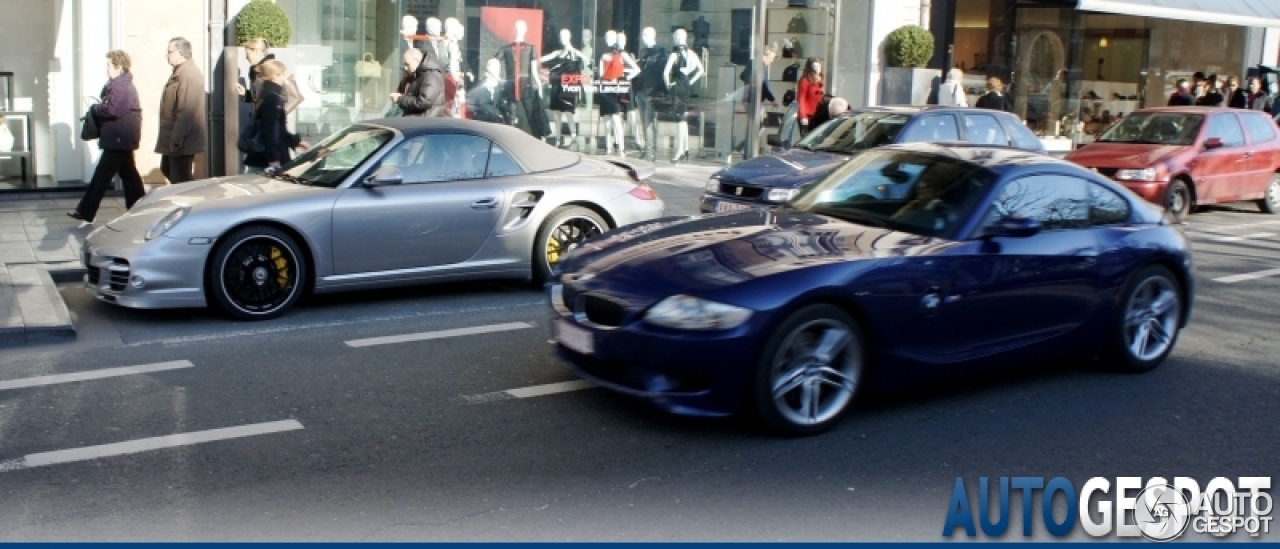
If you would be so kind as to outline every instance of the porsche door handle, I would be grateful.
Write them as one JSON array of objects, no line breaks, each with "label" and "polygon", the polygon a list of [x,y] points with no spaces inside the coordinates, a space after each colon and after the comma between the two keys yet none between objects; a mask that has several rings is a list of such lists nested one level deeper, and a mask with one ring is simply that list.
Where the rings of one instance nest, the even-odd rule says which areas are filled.
[{"label": "porsche door handle", "polygon": [[471,208],[479,210],[484,209],[492,209],[496,207],[499,201],[495,198],[487,198],[485,199],[477,200],[471,203]]}]

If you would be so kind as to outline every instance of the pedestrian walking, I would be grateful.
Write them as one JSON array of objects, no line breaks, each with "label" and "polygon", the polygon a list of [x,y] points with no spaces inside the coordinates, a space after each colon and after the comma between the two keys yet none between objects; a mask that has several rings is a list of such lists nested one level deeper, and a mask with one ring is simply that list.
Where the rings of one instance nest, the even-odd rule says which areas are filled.
[{"label": "pedestrian walking", "polygon": [[986,87],[987,93],[981,96],[976,103],[976,108],[1009,112],[1013,112],[1013,105],[1003,93],[1004,87],[1003,81],[997,77],[990,77],[987,81]]},{"label": "pedestrian walking", "polygon": [[245,159],[246,173],[263,173],[277,169],[290,159],[290,150],[297,148],[305,150],[311,146],[297,135],[289,132],[287,127],[286,106],[288,99],[286,88],[288,75],[284,64],[278,60],[270,59],[259,63],[255,69],[258,73],[257,82],[261,84],[258,89],[252,115],[253,124],[250,130],[255,134],[249,138],[253,144],[247,151]]},{"label": "pedestrian walking", "polygon": [[95,218],[103,197],[117,175],[123,180],[127,208],[131,207],[146,194],[142,179],[136,167],[134,151],[139,148],[141,136],[141,109],[137,91],[133,83],[130,57],[125,51],[113,50],[106,54],[107,83],[100,93],[100,102],[90,107],[88,116],[92,116],[99,130],[99,146],[103,151],[90,182],[88,189],[75,209],[66,215],[78,220],[92,222]]},{"label": "pedestrian walking", "polygon": [[941,106],[954,107],[968,107],[968,103],[967,96],[963,88],[963,78],[964,74],[962,70],[958,68],[951,68],[947,75],[946,81],[939,86],[938,97],[938,104]]},{"label": "pedestrian walking", "polygon": [[195,155],[205,152],[206,145],[205,102],[204,78],[192,59],[192,47],[190,41],[179,37],[171,40],[168,44],[167,60],[174,69],[163,90],[159,115],[159,133],[155,152],[162,155],[161,170],[171,184],[193,181],[193,165]]},{"label": "pedestrian walking", "polygon": [[798,115],[799,129],[802,136],[807,134],[813,127],[810,120],[821,106],[826,95],[822,63],[817,57],[812,57],[807,60],[798,83],[796,100],[799,104]]}]

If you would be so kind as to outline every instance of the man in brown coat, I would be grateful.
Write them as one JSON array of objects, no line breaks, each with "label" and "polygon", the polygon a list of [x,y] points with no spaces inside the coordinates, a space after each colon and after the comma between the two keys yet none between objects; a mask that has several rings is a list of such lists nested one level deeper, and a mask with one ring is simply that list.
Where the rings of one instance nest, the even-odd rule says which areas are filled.
[{"label": "man in brown coat", "polygon": [[192,59],[192,47],[190,42],[183,38],[174,38],[168,44],[167,60],[174,70],[164,89],[159,111],[159,134],[155,152],[162,155],[161,170],[170,183],[181,183],[193,180],[193,164],[195,155],[205,152],[206,144],[205,101],[204,78]]}]

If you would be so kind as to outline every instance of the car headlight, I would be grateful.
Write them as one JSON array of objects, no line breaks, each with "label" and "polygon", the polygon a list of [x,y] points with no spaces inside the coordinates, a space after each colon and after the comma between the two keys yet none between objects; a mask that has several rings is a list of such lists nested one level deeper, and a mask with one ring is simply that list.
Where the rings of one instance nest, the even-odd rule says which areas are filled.
[{"label": "car headlight", "polygon": [[709,179],[705,187],[705,191],[711,193],[719,192],[720,188],[720,179],[716,176],[712,175]]},{"label": "car headlight", "polygon": [[1123,169],[1116,172],[1115,178],[1119,180],[1152,181],[1157,177],[1157,170],[1153,168],[1145,169]]},{"label": "car headlight", "polygon": [[665,299],[650,309],[646,314],[644,320],[650,324],[670,328],[688,330],[721,330],[734,328],[744,323],[751,317],[752,310],[685,295],[675,295]]},{"label": "car headlight", "polygon": [[153,224],[144,235],[146,241],[150,241],[164,234],[182,220],[190,210],[190,206],[184,206],[174,210]]},{"label": "car headlight", "polygon": [[771,202],[785,202],[790,200],[798,194],[799,189],[770,189],[766,195],[766,199]]}]

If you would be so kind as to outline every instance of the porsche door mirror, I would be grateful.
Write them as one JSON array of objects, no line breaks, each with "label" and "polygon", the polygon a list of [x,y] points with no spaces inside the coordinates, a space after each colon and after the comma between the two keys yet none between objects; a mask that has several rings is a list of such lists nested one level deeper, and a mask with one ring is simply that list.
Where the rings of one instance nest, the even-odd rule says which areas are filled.
[{"label": "porsche door mirror", "polygon": [[404,183],[404,177],[402,172],[397,167],[391,166],[384,166],[379,168],[376,172],[365,179],[363,185],[367,187],[378,187],[399,185]]}]

